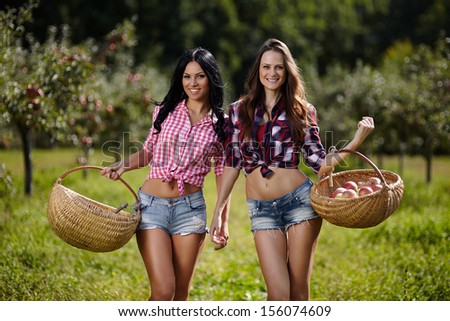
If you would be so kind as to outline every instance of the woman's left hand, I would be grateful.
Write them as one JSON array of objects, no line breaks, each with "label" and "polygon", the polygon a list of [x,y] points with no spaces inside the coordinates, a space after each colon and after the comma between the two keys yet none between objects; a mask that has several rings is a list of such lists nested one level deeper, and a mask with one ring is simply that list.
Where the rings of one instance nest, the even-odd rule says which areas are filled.
[{"label": "woman's left hand", "polygon": [[[358,128],[354,135],[354,138],[343,149],[357,150],[358,146],[362,144],[369,134],[373,131],[375,127],[373,118],[368,116],[364,116],[358,123]],[[338,154],[330,153],[326,157],[319,170],[318,173],[319,178],[324,176],[331,172],[334,166],[341,162],[348,154],[347,153],[343,154],[339,153]]]},{"label": "woman's left hand", "polygon": [[356,144],[358,145],[362,143],[366,138],[374,129],[375,127],[373,118],[368,116],[364,116],[358,123],[358,128],[355,134],[354,139]]}]

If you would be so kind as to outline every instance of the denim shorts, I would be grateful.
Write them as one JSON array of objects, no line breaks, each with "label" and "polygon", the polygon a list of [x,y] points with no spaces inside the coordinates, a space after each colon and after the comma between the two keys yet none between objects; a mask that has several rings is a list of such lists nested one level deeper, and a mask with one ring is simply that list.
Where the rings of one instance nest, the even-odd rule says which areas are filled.
[{"label": "denim shorts", "polygon": [[310,201],[310,190],[313,184],[311,180],[307,179],[303,184],[294,190],[278,198],[271,200],[255,200],[247,198],[248,213],[251,221],[252,231],[253,232],[260,230],[282,230],[286,231],[291,226],[302,222],[320,217],[311,206]]},{"label": "denim shorts", "polygon": [[179,234],[186,235],[194,233],[199,234],[206,233],[207,229],[206,224],[206,205],[203,194],[201,190],[197,192],[175,198],[159,198],[145,193],[140,190],[138,194],[141,208],[141,221],[138,227],[138,231],[142,230],[159,228],[165,231],[170,235]]}]

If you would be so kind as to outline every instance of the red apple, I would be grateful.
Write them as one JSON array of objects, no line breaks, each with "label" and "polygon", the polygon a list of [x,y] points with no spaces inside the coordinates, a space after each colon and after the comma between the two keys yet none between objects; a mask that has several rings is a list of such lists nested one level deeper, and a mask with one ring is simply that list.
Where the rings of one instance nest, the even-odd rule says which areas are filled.
[{"label": "red apple", "polygon": [[358,181],[357,184],[358,188],[360,188],[369,184],[368,182],[362,181]]},{"label": "red apple", "polygon": [[368,182],[372,185],[381,184],[381,180],[377,177],[370,177],[368,180]]},{"label": "red apple", "polygon": [[366,195],[372,193],[373,193],[373,189],[369,186],[364,186],[360,188],[358,192],[358,196],[361,196]]},{"label": "red apple", "polygon": [[343,195],[343,193],[339,193],[335,195],[337,196],[333,197],[336,199],[340,199],[344,198]]},{"label": "red apple", "polygon": [[331,195],[331,198],[336,198],[336,195],[341,194],[346,190],[346,189],[342,187],[338,187]]},{"label": "red apple", "polygon": [[351,189],[355,191],[359,190],[358,189],[358,186],[355,182],[350,180],[351,181],[347,181],[342,187],[343,187],[347,189]]},{"label": "red apple", "polygon": [[351,189],[347,189],[346,191],[342,193],[342,197],[344,198],[348,198],[352,199],[353,198],[357,198],[358,196],[358,195],[355,190]]},{"label": "red apple", "polygon": [[26,94],[29,99],[34,99],[38,97],[42,97],[44,94],[43,90],[42,89],[31,86],[29,86],[26,90]]},{"label": "red apple", "polygon": [[44,93],[42,89],[31,86],[29,86],[26,90],[26,94],[27,96],[30,100],[33,105],[37,105],[39,102],[39,98],[44,96]]},{"label": "red apple", "polygon": [[379,190],[383,188],[383,185],[379,184],[374,184],[370,185],[370,186],[374,192]]}]

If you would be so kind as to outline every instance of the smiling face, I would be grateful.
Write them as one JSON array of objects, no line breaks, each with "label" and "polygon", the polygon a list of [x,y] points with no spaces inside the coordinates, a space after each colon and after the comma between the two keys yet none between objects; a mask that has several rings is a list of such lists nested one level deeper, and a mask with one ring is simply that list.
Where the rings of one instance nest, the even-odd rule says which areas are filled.
[{"label": "smiling face", "polygon": [[198,63],[194,61],[187,63],[183,76],[182,81],[184,90],[190,100],[202,102],[207,102],[209,95],[209,82],[206,74]]},{"label": "smiling face", "polygon": [[259,69],[259,77],[260,81],[266,90],[276,91],[276,92],[280,91],[282,86],[286,79],[286,69],[284,65],[283,55],[277,51],[269,50],[264,53],[261,58]]}]

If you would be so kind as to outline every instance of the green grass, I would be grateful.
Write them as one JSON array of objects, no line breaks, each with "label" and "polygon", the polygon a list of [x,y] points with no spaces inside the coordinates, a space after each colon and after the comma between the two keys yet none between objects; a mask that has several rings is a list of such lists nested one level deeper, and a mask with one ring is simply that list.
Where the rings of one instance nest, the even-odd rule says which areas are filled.
[{"label": "green grass", "polygon": [[[424,162],[419,158],[406,158],[405,171],[402,176],[405,183],[405,194],[400,207],[389,219],[375,227],[367,229],[347,229],[324,222],[316,255],[311,287],[311,300],[450,300],[450,259],[448,247],[450,231],[449,210],[450,206],[449,157],[436,158],[434,162],[433,182],[430,186],[424,183]],[[110,253],[93,253],[71,247],[54,235],[48,224],[46,213],[47,198],[53,182],[64,172],[76,165],[77,151],[72,149],[34,150],[34,196],[23,197],[22,154],[13,150],[0,151],[0,162],[5,163],[17,190],[13,196],[3,195],[0,200],[0,300],[146,300],[149,295],[147,276],[134,239],[121,249]],[[264,300],[266,295],[264,282],[259,267],[246,210],[244,180],[242,174],[233,192],[230,225],[230,243],[225,250],[215,251],[208,239],[198,264],[191,294],[191,300]],[[131,193],[118,182],[111,182],[91,169],[85,179],[81,172],[72,173],[64,180],[64,184],[83,194],[112,205],[132,200]],[[215,200],[214,179],[210,174],[206,181],[205,194],[210,218]],[[124,174],[125,179],[136,190],[147,175],[147,168]],[[396,158],[385,158],[383,168],[397,172]],[[93,153],[91,164],[99,165],[104,158],[101,154]]]}]

